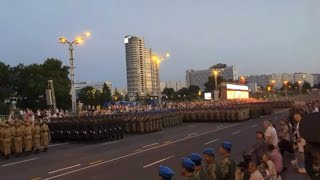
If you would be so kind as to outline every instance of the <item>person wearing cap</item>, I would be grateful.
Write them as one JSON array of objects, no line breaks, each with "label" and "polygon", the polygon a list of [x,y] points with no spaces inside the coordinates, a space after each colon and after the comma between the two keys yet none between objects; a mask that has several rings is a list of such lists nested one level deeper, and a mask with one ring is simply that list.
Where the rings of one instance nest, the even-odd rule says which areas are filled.
[{"label": "person wearing cap", "polygon": [[220,162],[219,167],[220,165],[219,175],[219,179],[224,180],[234,180],[235,178],[235,174],[236,166],[234,160],[230,157],[230,153],[232,148],[232,144],[229,142],[223,142],[220,147],[219,152],[222,157],[222,159]]},{"label": "person wearing cap", "polygon": [[16,122],[15,135],[14,142],[16,157],[20,156],[22,152],[22,145],[23,129],[21,127],[20,123],[18,122]]},{"label": "person wearing cap", "polygon": [[174,175],[174,171],[171,169],[169,167],[160,165],[159,170],[159,180],[171,180],[173,175]]},{"label": "person wearing cap", "polygon": [[302,137],[306,140],[306,145],[304,149],[305,159],[305,168],[311,180],[320,180],[320,133],[319,135],[320,129],[320,114],[318,111],[317,113],[313,113],[311,114],[305,115],[303,121],[301,121],[300,126],[300,133]]},{"label": "person wearing cap", "polygon": [[29,122],[26,122],[24,132],[24,142],[25,146],[24,148],[26,149],[24,149],[27,154],[31,153],[32,147],[32,127],[31,127]]},{"label": "person wearing cap", "polygon": [[40,130],[41,134],[40,132],[41,140],[40,138],[41,145],[42,145],[44,149],[43,150],[44,152],[48,150],[49,138],[49,128],[46,122],[47,121],[41,121],[40,124]]},{"label": "person wearing cap", "polygon": [[200,155],[197,153],[192,153],[189,157],[195,164],[195,170],[194,175],[200,180],[209,180],[209,179],[208,175],[206,171],[201,165],[202,159],[201,155]]},{"label": "person wearing cap", "polygon": [[34,125],[32,129],[32,135],[34,151],[36,151],[33,153],[37,154],[39,152],[40,148],[40,127],[38,121],[36,121],[35,120]]},{"label": "person wearing cap", "polygon": [[198,178],[194,175],[195,167],[196,166],[194,162],[190,159],[186,158],[183,158],[182,161],[182,171],[181,173],[184,178],[185,176],[185,180],[199,180],[199,178]]},{"label": "person wearing cap", "polygon": [[204,148],[203,154],[203,158],[206,164],[206,173],[208,174],[209,180],[213,180],[217,179],[217,170],[218,172],[217,164],[215,162],[215,150],[212,148],[206,148],[205,150]]},{"label": "person wearing cap", "polygon": [[2,151],[4,159],[9,159],[10,155],[11,151],[10,153],[11,147],[11,132],[10,127],[8,122],[6,122],[4,126],[4,129],[2,131]]}]

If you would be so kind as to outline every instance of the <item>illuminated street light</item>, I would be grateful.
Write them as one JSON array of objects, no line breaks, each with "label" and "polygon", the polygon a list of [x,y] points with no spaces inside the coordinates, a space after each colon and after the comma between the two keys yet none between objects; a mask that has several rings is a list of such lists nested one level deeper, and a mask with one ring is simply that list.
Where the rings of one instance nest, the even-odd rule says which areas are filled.
[{"label": "illuminated street light", "polygon": [[275,86],[276,81],[275,80],[271,80],[272,89],[273,97],[273,101],[275,97],[275,89],[276,91]]},{"label": "illuminated street light", "polygon": [[287,91],[288,91],[287,87],[288,81],[285,80],[284,82],[285,94],[286,99],[288,99]]},{"label": "illuminated street light", "polygon": [[[159,71],[159,67],[162,62],[167,59],[171,56],[170,53],[165,53],[164,55],[154,54],[156,53],[152,54],[151,59],[158,67],[158,71]],[[159,105],[161,105],[161,92],[156,93],[158,94],[158,97]],[[156,74],[158,74],[158,78],[159,76],[159,72]],[[160,82],[159,78],[158,80],[158,82]]]},{"label": "illuminated street light", "polygon": [[68,41],[65,37],[60,37],[59,39],[59,43],[64,44],[68,44],[69,49],[70,71],[70,76],[71,84],[70,93],[72,97],[71,96],[72,104],[72,113],[75,114],[77,113],[76,104],[76,100],[75,85],[74,78],[75,74],[74,70],[75,68],[74,63],[73,50],[74,50],[73,46],[74,44],[79,45],[77,44],[82,44],[84,40],[85,39],[91,36],[91,34],[90,32],[86,32],[81,36],[79,36],[75,38],[72,42]]},{"label": "illuminated street light", "polygon": [[299,93],[301,97],[302,94],[302,81],[298,81],[299,87]]}]

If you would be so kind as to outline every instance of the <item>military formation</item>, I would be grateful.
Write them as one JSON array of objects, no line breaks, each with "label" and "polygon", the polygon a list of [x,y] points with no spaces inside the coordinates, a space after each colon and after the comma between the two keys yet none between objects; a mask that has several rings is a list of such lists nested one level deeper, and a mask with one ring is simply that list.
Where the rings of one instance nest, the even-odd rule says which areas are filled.
[{"label": "military formation", "polygon": [[150,112],[128,113],[124,113],[108,115],[82,116],[71,117],[57,118],[52,118],[49,125],[51,130],[51,138],[52,142],[66,142],[64,141],[73,142],[93,142],[109,141],[121,139],[124,137],[124,133],[131,134],[141,134],[155,132],[160,131],[164,128],[178,125],[182,124],[182,117],[181,113],[174,111],[159,111],[157,112]]},{"label": "military formation", "polygon": [[46,151],[48,150],[49,138],[49,128],[46,122],[40,121],[41,122],[35,121],[31,124],[28,122],[14,121],[7,122],[0,124],[0,151],[4,159],[9,159],[12,154],[18,157],[22,155],[22,153],[26,153],[27,155],[33,152],[37,153],[41,150]]},{"label": "military formation", "polygon": [[273,112],[273,108],[271,104],[269,103],[256,103],[252,105],[245,104],[247,105],[218,106],[218,107],[212,106],[214,107],[199,107],[190,109],[186,109],[182,110],[183,118],[183,122],[237,122],[246,120],[259,117],[262,115],[268,115],[272,113]]}]

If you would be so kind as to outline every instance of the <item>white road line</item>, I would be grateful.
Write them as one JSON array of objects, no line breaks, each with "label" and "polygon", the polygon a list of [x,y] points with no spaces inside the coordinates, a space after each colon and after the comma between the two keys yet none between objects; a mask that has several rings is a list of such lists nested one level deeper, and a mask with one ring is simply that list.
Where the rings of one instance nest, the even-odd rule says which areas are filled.
[{"label": "white road line", "polygon": [[108,142],[100,144],[98,145],[106,145],[118,143],[120,141],[111,141],[113,142]]},{"label": "white road line", "polygon": [[52,147],[63,146],[68,144],[70,143],[62,143],[58,144],[53,144],[48,146],[48,147]]},{"label": "white road line", "polygon": [[222,128],[224,126],[222,125],[220,126],[218,126],[217,129]]},{"label": "white road line", "polygon": [[151,144],[143,146],[141,147],[145,148],[157,145],[160,143],[154,143],[152,144]]},{"label": "white road line", "polygon": [[259,125],[257,124],[251,126],[253,129],[253,127],[257,127]]},{"label": "white road line", "polygon": [[233,133],[231,134],[234,135],[240,133],[242,131],[237,131]]},{"label": "white road line", "polygon": [[205,143],[203,144],[206,145],[210,144],[219,140],[220,139],[216,139]]},{"label": "white road line", "polygon": [[81,164],[78,164],[64,168],[52,171],[48,172],[48,174],[54,174],[54,173],[62,171],[76,167],[81,166]]},{"label": "white road line", "polygon": [[146,168],[154,165],[167,160],[172,158],[175,156],[171,156],[160,160],[147,165],[143,166],[143,168]]},{"label": "white road line", "polygon": [[81,171],[98,166],[112,162],[129,157],[136,155],[136,154],[140,154],[144,152],[150,151],[158,148],[170,145],[176,143],[180,142],[193,138],[201,136],[225,129],[240,125],[242,123],[236,123],[222,128],[209,131],[195,135],[196,136],[187,137],[177,140],[171,142],[166,144],[163,144],[149,148],[147,149],[132,153],[122,156],[99,163],[74,170],[61,174],[43,179],[44,180],[49,180],[54,179],[71,174]]},{"label": "white road line", "polygon": [[22,163],[32,161],[37,159],[39,158],[31,158],[33,159],[22,160],[24,161],[19,161],[12,163],[2,165],[2,167],[12,166],[13,165]]},{"label": "white road line", "polygon": [[192,134],[188,134],[188,136],[193,136],[199,134],[197,133],[190,133]]}]

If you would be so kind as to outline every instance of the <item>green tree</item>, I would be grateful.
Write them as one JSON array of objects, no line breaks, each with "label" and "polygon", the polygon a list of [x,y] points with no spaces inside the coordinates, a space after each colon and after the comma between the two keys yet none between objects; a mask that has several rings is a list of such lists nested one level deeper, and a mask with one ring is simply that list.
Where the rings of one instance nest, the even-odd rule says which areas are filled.
[{"label": "green tree", "polygon": [[112,97],[111,96],[111,91],[109,87],[106,83],[104,83],[102,92],[100,96],[100,105],[102,106],[105,102],[110,101],[111,101]]},{"label": "green tree", "polygon": [[114,100],[121,101],[123,101],[123,96],[117,89],[116,87],[113,97],[114,97]]},{"label": "green tree", "polygon": [[10,99],[10,98],[13,94],[13,89],[11,81],[12,79],[12,72],[10,66],[5,64],[2,62],[0,62],[0,114],[8,114],[9,112],[10,107],[10,103],[7,102],[7,104],[5,101]]},{"label": "green tree", "polygon": [[173,100],[174,99],[174,95],[175,93],[173,88],[166,88],[168,87],[164,88],[163,92],[161,93],[164,94],[168,97],[169,100]]},{"label": "green tree", "polygon": [[197,86],[191,85],[190,87],[189,85],[188,92],[189,90],[188,98],[189,100],[193,99],[197,99],[199,97],[198,94],[200,90],[201,89]]},{"label": "green tree", "polygon": [[82,88],[79,93],[78,96],[79,97],[79,101],[83,103],[85,105],[99,105],[97,104],[96,104],[95,100],[96,96],[95,98],[96,89],[94,89],[94,88],[90,86],[85,86],[87,87]]},{"label": "green tree", "polygon": [[312,89],[312,88],[309,82],[305,81],[304,82],[302,86],[302,91],[303,93],[307,93],[308,91]]},{"label": "green tree", "polygon": [[[205,83],[205,91],[208,92],[212,92],[216,89],[215,84],[215,77],[213,76],[209,76],[208,79],[207,83]],[[217,79],[217,85],[219,85],[224,81],[222,77],[220,76],[218,76]]]}]

